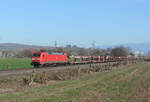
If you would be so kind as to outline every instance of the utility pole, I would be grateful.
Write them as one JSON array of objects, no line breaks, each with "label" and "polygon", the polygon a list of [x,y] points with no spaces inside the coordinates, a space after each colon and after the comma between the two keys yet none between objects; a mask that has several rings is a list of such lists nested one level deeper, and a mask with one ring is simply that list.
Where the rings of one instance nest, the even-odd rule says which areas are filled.
[{"label": "utility pole", "polygon": [[93,49],[95,49],[95,40],[93,40],[92,45]]},{"label": "utility pole", "polygon": [[55,48],[57,48],[57,41],[55,39]]},{"label": "utility pole", "polygon": [[55,39],[55,49],[57,52],[57,41]]}]

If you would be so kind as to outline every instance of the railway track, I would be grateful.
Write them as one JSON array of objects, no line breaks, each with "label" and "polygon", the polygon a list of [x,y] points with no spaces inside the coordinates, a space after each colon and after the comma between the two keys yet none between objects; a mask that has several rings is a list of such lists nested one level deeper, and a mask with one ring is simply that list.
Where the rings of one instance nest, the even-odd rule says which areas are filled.
[{"label": "railway track", "polygon": [[34,72],[35,72],[39,73],[38,72],[54,71],[62,69],[74,68],[81,67],[88,67],[96,65],[106,65],[111,64],[112,65],[118,63],[116,62],[112,62],[108,63],[109,62],[105,63],[100,63],[86,64],[71,65],[64,66],[50,67],[45,67],[35,68],[31,68],[17,69],[12,69],[4,70],[0,70],[0,77],[4,76],[15,75],[26,74]]}]

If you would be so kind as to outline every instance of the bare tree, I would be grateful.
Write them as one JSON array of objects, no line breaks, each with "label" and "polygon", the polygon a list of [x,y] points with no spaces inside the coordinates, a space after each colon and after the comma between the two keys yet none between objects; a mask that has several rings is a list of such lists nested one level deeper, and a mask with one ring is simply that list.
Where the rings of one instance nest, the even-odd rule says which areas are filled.
[{"label": "bare tree", "polygon": [[86,49],[82,48],[78,48],[78,55],[81,56],[87,56],[88,55],[88,51]]},{"label": "bare tree", "polygon": [[33,52],[39,51],[38,50],[31,48],[27,48],[21,51],[17,51],[15,55],[15,56],[20,58],[23,57],[32,57]]},{"label": "bare tree", "polygon": [[150,50],[147,54],[147,56],[150,56]]},{"label": "bare tree", "polygon": [[94,50],[90,50],[90,55],[97,56],[103,56],[108,55],[108,52],[106,50],[100,49],[92,49]]},{"label": "bare tree", "polygon": [[118,46],[120,47],[117,47],[113,49],[112,48],[111,55],[114,56],[128,56],[130,53],[131,52],[130,49],[123,46]]}]

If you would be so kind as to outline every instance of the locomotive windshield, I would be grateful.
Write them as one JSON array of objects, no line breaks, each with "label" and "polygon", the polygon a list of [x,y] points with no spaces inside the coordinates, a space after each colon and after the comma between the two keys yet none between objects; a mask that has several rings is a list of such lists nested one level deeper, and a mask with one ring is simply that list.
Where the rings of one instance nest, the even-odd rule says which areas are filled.
[{"label": "locomotive windshield", "polygon": [[36,57],[40,57],[41,54],[39,53],[34,53],[33,56]]},{"label": "locomotive windshield", "polygon": [[47,52],[47,54],[54,55],[64,55],[64,53],[60,53],[54,52]]}]

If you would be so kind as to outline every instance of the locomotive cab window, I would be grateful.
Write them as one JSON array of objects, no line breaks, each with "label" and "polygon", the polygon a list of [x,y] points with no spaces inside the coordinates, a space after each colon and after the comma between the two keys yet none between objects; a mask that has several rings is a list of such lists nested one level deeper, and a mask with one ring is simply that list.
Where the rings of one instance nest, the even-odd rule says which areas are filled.
[{"label": "locomotive cab window", "polygon": [[35,57],[40,57],[41,54],[40,53],[36,53],[32,55]]}]

